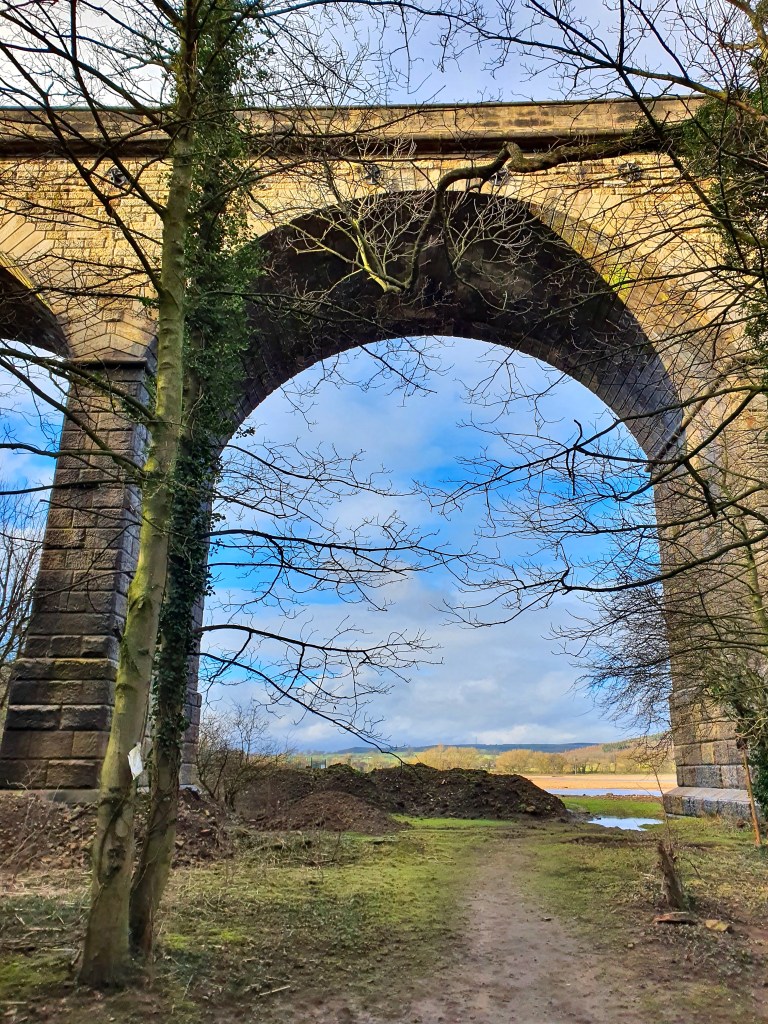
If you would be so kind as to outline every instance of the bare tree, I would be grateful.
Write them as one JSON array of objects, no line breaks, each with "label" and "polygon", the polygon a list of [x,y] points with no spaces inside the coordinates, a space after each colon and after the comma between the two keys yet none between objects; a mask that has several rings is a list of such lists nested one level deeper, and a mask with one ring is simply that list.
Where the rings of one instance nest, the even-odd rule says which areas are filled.
[{"label": "bare tree", "polygon": [[234,701],[222,708],[209,705],[205,710],[201,719],[196,761],[200,783],[212,799],[220,802],[230,809],[235,809],[238,798],[252,782],[272,770],[278,770],[287,764],[291,756],[290,749],[276,743],[269,735],[269,722],[263,707],[252,699],[247,703]]},{"label": "bare tree", "polygon": [[34,584],[42,537],[40,508],[25,496],[15,496],[5,493],[0,498],[0,729],[7,709],[8,685],[11,668],[23,645],[30,614]]},{"label": "bare tree", "polygon": [[[562,145],[532,159],[507,142],[494,154],[425,178],[394,143],[400,180],[389,188],[370,157],[381,140],[367,113],[341,115],[334,105],[361,93],[352,83],[360,67],[317,45],[318,31],[301,18],[302,5],[271,10],[263,5],[190,2],[180,4],[16,6],[0,12],[9,35],[1,44],[7,97],[32,108],[24,139],[52,148],[93,199],[89,217],[125,242],[119,264],[78,268],[65,286],[48,272],[47,295],[64,292],[73,306],[84,291],[100,301],[151,311],[142,325],[148,337],[157,323],[158,370],[153,404],[65,360],[62,373],[122,406],[150,435],[149,457],[121,458],[85,419],[69,410],[109,467],[141,487],[139,566],[132,582],[120,658],[112,736],[103,772],[91,913],[82,978],[98,985],[120,979],[129,960],[127,906],[132,852],[134,791],[128,758],[143,739],[152,679],[168,668],[169,690],[156,693],[155,751],[159,751],[152,787],[159,827],[150,829],[139,881],[147,890],[136,931],[147,944],[166,873],[173,824],[186,672],[193,657],[194,615],[208,585],[203,557],[212,536],[220,554],[227,545],[204,514],[186,518],[184,499],[197,509],[214,502],[224,425],[202,417],[203,398],[223,382],[213,373],[245,350],[243,312],[250,301],[264,318],[280,318],[286,352],[309,322],[310,356],[338,351],[348,340],[340,328],[365,316],[375,335],[382,301],[407,311],[431,288],[454,284],[457,298],[476,297],[476,268],[499,268],[528,258],[537,218],[499,199],[498,176],[508,171],[521,176],[591,158],[609,158],[658,143],[655,131],[597,145]],[[342,699],[332,680],[342,664],[352,708],[359,695],[356,682],[369,667],[399,669],[412,663],[413,646],[398,635],[372,648],[338,638],[272,634],[248,620],[211,624],[241,634],[244,645],[207,655],[224,667],[264,678],[281,696],[317,711]],[[267,574],[361,592],[437,553],[393,520],[344,541],[303,531],[244,526],[238,564],[248,546]],[[320,208],[318,215],[296,219],[279,252],[264,254],[270,269],[285,269],[286,289],[246,281],[247,260],[215,263],[215,258],[248,255],[242,243],[251,223],[272,224],[258,190],[277,175],[296,184],[297,208],[280,209],[282,218]],[[489,559],[483,584],[522,606],[532,597],[551,594],[562,576],[536,568],[532,583],[515,570],[507,579]],[[587,461],[599,491],[603,454],[582,437],[544,459],[562,479],[572,480],[574,452]],[[315,281],[292,291],[291,258],[319,254],[341,269],[333,287]],[[703,561],[692,538],[700,516],[683,511],[664,519],[661,531],[685,551],[688,568]],[[213,324],[224,314],[236,321],[226,358],[216,361]],[[331,93],[331,113],[274,110],[282,100],[326,98]],[[500,272],[500,288],[482,298],[499,317],[518,313]],[[682,458],[675,452],[660,461],[652,482],[675,487]],[[203,271],[226,265],[233,278],[206,294]],[[175,472],[188,456],[205,461],[203,481]],[[267,123],[240,114],[258,95],[267,100]],[[277,74],[264,74],[260,31],[266,30]],[[229,44],[242,28],[247,54],[233,69]],[[702,401],[696,395],[668,411],[684,420]],[[363,280],[364,286],[348,304],[338,283]],[[589,307],[589,294],[579,293],[561,320]],[[538,455],[521,468],[531,481],[542,478]],[[638,487],[637,504],[649,508],[649,484]],[[561,260],[550,274],[552,287],[566,278]],[[740,510],[749,481],[726,504]],[[723,373],[723,391],[734,395],[731,366]],[[720,435],[717,424],[705,432],[702,448]],[[526,511],[528,527],[540,518],[541,506]],[[604,586],[565,579],[565,588]],[[85,102],[89,116],[61,105]],[[425,264],[442,271],[425,284]],[[541,331],[553,320],[535,309]],[[18,199],[6,194],[7,209],[19,212]],[[625,556],[638,546],[626,530]],[[270,643],[279,651],[270,661],[261,654]],[[747,380],[743,394],[753,399],[756,385]],[[226,398],[236,397],[232,379],[226,379]],[[163,188],[151,177],[163,165]],[[41,199],[36,215],[53,215]],[[274,355],[265,342],[257,358]],[[613,291],[627,285],[619,274]]]}]

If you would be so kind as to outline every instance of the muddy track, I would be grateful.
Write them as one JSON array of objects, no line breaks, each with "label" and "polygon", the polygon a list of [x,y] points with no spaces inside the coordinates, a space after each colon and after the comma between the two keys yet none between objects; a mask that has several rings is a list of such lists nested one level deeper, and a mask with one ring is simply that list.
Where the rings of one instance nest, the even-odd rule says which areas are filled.
[{"label": "muddy track", "polygon": [[649,1024],[648,1013],[631,993],[634,987],[612,958],[585,948],[576,935],[544,910],[523,888],[530,869],[516,839],[491,845],[488,860],[479,869],[469,887],[466,904],[466,939],[450,965],[414,984],[414,991],[397,1009],[389,1004],[381,1016],[338,999],[304,1010],[303,1020],[315,1024],[536,1024]]}]

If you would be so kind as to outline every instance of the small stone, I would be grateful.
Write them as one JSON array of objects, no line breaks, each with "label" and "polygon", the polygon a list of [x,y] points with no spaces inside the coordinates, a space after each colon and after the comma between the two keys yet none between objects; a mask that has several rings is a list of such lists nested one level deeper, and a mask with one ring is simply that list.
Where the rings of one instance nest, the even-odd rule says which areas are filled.
[{"label": "small stone", "polygon": [[733,932],[733,928],[730,923],[719,919],[707,919],[703,922],[706,928],[712,931],[723,933],[729,933]]}]

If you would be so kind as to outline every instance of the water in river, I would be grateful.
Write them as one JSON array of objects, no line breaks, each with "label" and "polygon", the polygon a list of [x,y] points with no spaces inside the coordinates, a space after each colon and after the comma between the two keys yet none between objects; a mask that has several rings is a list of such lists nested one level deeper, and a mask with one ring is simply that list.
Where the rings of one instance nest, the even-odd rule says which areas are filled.
[{"label": "water in river", "polygon": [[642,788],[630,788],[632,789],[607,787],[595,788],[551,788],[547,787],[547,791],[556,795],[575,796],[598,796],[610,794],[621,796],[657,797],[662,794],[659,789],[650,787]]}]

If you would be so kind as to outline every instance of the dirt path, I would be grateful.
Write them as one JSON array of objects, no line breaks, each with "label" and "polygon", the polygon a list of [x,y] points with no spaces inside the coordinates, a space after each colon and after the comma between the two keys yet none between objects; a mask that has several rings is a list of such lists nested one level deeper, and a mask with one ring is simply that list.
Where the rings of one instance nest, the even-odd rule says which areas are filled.
[{"label": "dirt path", "polygon": [[548,915],[522,893],[513,871],[515,858],[509,846],[482,869],[468,904],[468,944],[462,964],[436,978],[430,992],[415,1000],[403,1015],[403,1021],[443,1022],[447,1024],[463,1024],[474,1019],[480,1024],[584,1024],[640,1024],[643,1018],[630,1010],[626,997],[616,995],[622,989],[607,973],[610,965],[584,948],[558,921]]},{"label": "dirt path", "polygon": [[416,984],[416,991],[398,1010],[390,1004],[382,1016],[342,1003],[312,1007],[303,1019],[324,1024],[487,1024],[648,1024],[648,1015],[640,1010],[614,961],[584,948],[575,937],[524,893],[525,858],[515,841],[493,845],[488,862],[481,867],[470,889],[466,907],[466,947],[454,963]]}]

